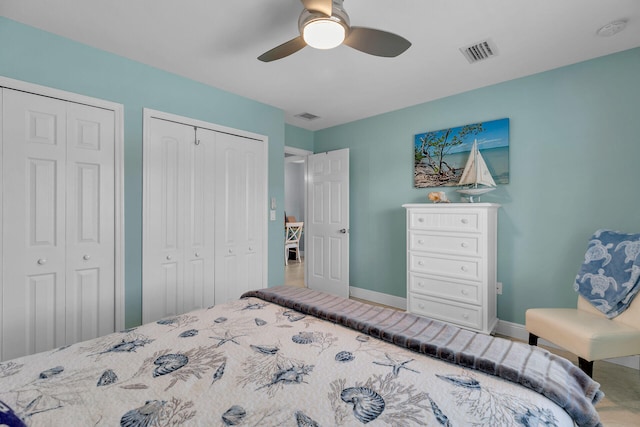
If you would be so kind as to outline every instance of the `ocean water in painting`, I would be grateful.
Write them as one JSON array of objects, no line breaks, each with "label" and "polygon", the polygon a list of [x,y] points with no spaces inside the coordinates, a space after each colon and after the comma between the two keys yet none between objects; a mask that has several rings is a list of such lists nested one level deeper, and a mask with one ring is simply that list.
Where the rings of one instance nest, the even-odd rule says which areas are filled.
[{"label": "ocean water in painting", "polygon": [[477,141],[478,148],[496,184],[507,184],[509,180],[509,118],[503,119],[417,134],[414,139],[414,184],[416,188],[420,188],[444,186],[454,186],[458,184],[474,142]]}]

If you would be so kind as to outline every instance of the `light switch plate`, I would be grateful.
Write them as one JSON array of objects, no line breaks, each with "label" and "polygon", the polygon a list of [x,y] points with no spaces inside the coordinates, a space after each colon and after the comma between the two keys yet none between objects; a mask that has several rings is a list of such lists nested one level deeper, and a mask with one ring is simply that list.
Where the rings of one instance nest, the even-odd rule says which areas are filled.
[{"label": "light switch plate", "polygon": [[270,219],[271,221],[275,221],[276,219],[276,210],[271,210],[270,213]]}]

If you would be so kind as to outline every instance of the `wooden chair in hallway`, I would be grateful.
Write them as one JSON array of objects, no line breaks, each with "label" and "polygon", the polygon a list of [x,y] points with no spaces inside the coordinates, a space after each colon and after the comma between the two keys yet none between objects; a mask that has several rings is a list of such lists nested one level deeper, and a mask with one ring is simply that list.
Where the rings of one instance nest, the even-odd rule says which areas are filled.
[{"label": "wooden chair in hallway", "polygon": [[288,265],[289,251],[294,250],[296,254],[296,258],[298,262],[301,262],[300,250],[299,249],[300,240],[302,235],[303,227],[303,222],[289,222],[285,224],[285,265]]}]

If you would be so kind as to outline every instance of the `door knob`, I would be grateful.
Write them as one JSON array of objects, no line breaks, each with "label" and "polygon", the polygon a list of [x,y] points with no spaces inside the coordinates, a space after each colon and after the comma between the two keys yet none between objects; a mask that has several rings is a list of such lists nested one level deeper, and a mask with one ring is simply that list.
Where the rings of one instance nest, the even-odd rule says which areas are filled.
[{"label": "door knob", "polygon": [[341,229],[337,231],[342,234],[346,234],[347,232],[348,231],[344,228]]}]

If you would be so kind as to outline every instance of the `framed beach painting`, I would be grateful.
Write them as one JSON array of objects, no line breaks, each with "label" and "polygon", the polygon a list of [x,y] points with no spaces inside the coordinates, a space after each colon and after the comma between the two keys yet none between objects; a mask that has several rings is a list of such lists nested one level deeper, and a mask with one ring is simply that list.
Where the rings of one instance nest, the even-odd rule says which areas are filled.
[{"label": "framed beach painting", "polygon": [[422,188],[461,185],[460,180],[475,143],[477,148],[496,184],[505,184],[509,182],[509,118],[477,123],[434,131],[430,131],[414,135],[414,188]]}]

